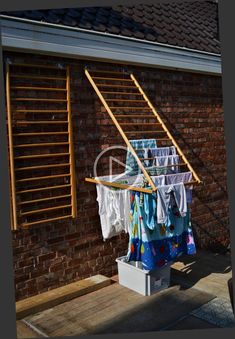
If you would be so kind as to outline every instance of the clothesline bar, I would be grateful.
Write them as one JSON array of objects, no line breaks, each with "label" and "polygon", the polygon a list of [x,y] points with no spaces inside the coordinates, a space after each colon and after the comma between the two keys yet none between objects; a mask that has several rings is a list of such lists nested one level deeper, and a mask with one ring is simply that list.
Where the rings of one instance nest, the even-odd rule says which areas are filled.
[{"label": "clothesline bar", "polygon": [[133,191],[137,191],[145,193],[153,193],[153,190],[145,188],[131,186],[127,184],[116,183],[114,182],[109,182],[101,180],[93,179],[95,178],[85,178],[85,181],[97,184],[101,184],[107,186],[116,187],[114,188],[128,189]]},{"label": "clothesline bar", "polygon": [[[108,186],[122,189],[126,189],[145,193],[149,193],[149,194],[153,193],[153,190],[146,188],[131,186],[127,184],[123,184],[115,182],[109,182],[92,178],[85,178],[85,181],[88,182],[96,184],[101,184],[105,186]],[[200,184],[197,182],[199,181],[194,180],[184,183],[184,185]],[[157,188],[156,189],[157,191]]]}]

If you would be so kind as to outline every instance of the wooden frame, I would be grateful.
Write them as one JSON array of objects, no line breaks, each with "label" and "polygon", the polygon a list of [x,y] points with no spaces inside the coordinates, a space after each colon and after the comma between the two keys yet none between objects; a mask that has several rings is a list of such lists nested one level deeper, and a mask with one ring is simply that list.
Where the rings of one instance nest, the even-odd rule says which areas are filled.
[{"label": "wooden frame", "polygon": [[[129,75],[130,79],[124,78],[113,78],[98,76],[92,76],[86,68],[85,73],[88,79],[102,103],[118,130],[143,173],[151,188],[151,190],[147,189],[147,194],[157,190],[157,188],[153,182],[147,170],[142,163],[143,159],[140,159],[128,139],[126,134],[143,134],[166,133],[167,138],[159,138],[156,140],[171,142],[175,147],[178,152],[179,156],[181,156],[184,162],[177,166],[187,166],[192,173],[194,180],[186,184],[199,184],[201,181],[181,150],[177,143],[169,131],[158,113],[150,102],[143,90],[137,81],[133,74],[124,73],[122,74]],[[138,125],[138,123],[119,123],[117,119],[120,118],[129,118],[127,117],[138,118],[155,118],[157,119],[156,123],[142,123],[146,126],[160,125],[162,129],[161,131],[157,130],[151,131],[124,131],[121,126]],[[130,88],[139,90],[137,93],[129,92],[131,93],[124,92],[124,95],[130,94],[140,95],[144,98],[139,100],[108,98],[104,98],[103,94],[123,94],[122,92],[108,91],[98,89],[105,87]],[[117,183],[102,181],[92,178],[85,178],[86,181],[98,184],[100,183],[109,186],[135,190],[143,192],[143,189],[139,187],[134,187]],[[109,106],[107,102],[127,102],[146,103],[148,107],[142,106],[137,107],[129,106]],[[143,115],[135,114],[114,114],[111,110],[119,110],[124,111],[133,110],[138,111],[142,110]],[[132,82],[134,86],[122,85],[115,84],[115,81],[124,82]],[[106,83],[95,83],[95,80],[114,81],[114,84]],[[144,113],[149,110],[153,115]],[[113,74],[121,74],[121,72],[113,72]],[[100,69],[99,73],[103,73]],[[93,72],[97,72],[95,69]]]},{"label": "wooden frame", "polygon": [[[31,225],[72,217],[76,218],[76,194],[75,169],[72,133],[72,123],[70,97],[70,71],[69,66],[59,68],[62,72],[63,76],[54,76],[54,70],[58,70],[58,66],[52,65],[43,65],[8,63],[6,65],[6,88],[7,120],[9,147],[10,177],[11,199],[11,210],[12,228],[16,230],[18,226],[27,227]],[[50,114],[65,114],[67,118],[50,118],[34,120],[28,120],[23,114],[23,118],[13,116],[18,113],[29,114],[27,113]],[[34,102],[38,102],[43,104],[56,102],[59,105],[57,109],[43,109],[39,107],[30,109]],[[17,74],[17,69],[13,66],[28,67],[32,67],[31,75]],[[35,66],[38,69],[43,68],[48,70],[47,76],[33,75]],[[44,126],[53,126],[53,130],[47,132],[37,131],[37,126]],[[43,94],[43,98],[31,97],[30,95],[31,91],[39,91]],[[47,98],[45,91],[55,91],[54,99]],[[28,166],[27,161],[33,159],[40,161],[40,165],[30,164]],[[55,167],[59,169],[62,168],[63,172],[60,171],[53,174],[47,171]],[[43,214],[39,216],[41,220],[31,220],[30,216],[39,213]],[[25,105],[24,102],[28,102],[29,106],[25,110],[15,105]],[[57,210],[62,210],[53,217],[46,214],[52,212]],[[33,208],[33,204],[41,202],[42,207],[38,209]],[[20,141],[20,137],[30,137],[29,141],[25,142]],[[43,170],[43,174],[33,175],[34,170]],[[64,80],[60,85],[55,85],[54,80]],[[58,162],[58,157],[67,157],[62,163]],[[37,79],[37,85],[31,85],[31,79]],[[48,80],[48,86],[41,85],[41,81]],[[50,136],[58,136],[54,142],[50,141]],[[64,98],[56,98],[59,92],[63,93]],[[21,90],[25,91],[24,96],[19,96]],[[23,183],[28,183],[31,185],[23,188]],[[52,151],[59,146],[63,148],[56,151]],[[20,217],[26,218],[24,222],[20,222]],[[20,78],[20,85],[14,80]],[[10,92],[15,89],[14,98]],[[60,192],[54,192],[58,189],[63,190]],[[46,196],[40,194],[45,191]],[[44,187],[47,180],[48,186]],[[64,180],[64,184],[61,184],[61,180]],[[16,127],[20,129],[13,131]],[[45,136],[45,140],[40,138]],[[52,157],[53,163],[50,162]],[[64,210],[66,207],[66,214]]]}]

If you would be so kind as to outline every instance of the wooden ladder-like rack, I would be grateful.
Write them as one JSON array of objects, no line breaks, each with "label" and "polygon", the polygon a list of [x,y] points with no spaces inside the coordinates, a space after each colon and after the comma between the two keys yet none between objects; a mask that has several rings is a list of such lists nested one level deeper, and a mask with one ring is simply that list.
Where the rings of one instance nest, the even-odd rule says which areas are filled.
[{"label": "wooden ladder-like rack", "polygon": [[[176,166],[185,167],[192,172],[193,180],[186,183],[192,185],[201,183],[200,179],[192,167],[172,135],[161,118],[157,111],[150,102],[134,75],[127,72],[123,72],[95,70],[91,70],[85,69],[85,73],[92,86],[122,137],[148,182],[151,189],[135,187],[119,183],[104,181],[100,181],[94,178],[85,178],[85,181],[119,188],[128,189],[150,193],[157,190],[157,188],[148,172],[148,168],[144,166],[143,161],[150,158],[140,158],[131,144],[128,138],[129,135],[136,140],[140,137],[142,139],[150,136],[156,138],[157,142],[169,146],[174,145],[182,161]],[[145,130],[138,130],[143,127],[146,127]],[[124,130],[127,126],[130,130]],[[132,128],[138,128],[137,130]]]},{"label": "wooden ladder-like rack", "polygon": [[8,136],[10,171],[11,199],[12,215],[12,228],[16,230],[18,226],[24,227],[67,218],[76,217],[76,192],[72,134],[72,126],[70,102],[70,68],[57,65],[41,65],[13,63],[6,62],[6,93]]}]

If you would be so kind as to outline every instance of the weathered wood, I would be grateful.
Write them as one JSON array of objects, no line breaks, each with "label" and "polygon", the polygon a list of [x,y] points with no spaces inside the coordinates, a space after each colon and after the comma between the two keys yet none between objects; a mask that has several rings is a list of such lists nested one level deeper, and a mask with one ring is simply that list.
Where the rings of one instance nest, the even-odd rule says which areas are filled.
[{"label": "weathered wood", "polygon": [[6,98],[7,108],[8,136],[9,150],[10,172],[10,182],[11,192],[12,220],[12,227],[14,230],[17,229],[18,222],[17,217],[16,197],[15,182],[15,174],[14,167],[15,169],[14,158],[14,144],[13,140],[12,123],[11,103],[10,86],[10,74],[9,65],[7,62],[6,67]]},{"label": "weathered wood", "polygon": [[77,211],[76,190],[76,185],[75,164],[74,156],[73,135],[72,116],[71,112],[70,91],[70,71],[69,66],[67,66],[66,70],[67,82],[66,80],[67,97],[67,101],[68,121],[68,129],[69,133],[68,137],[69,147],[69,152],[70,156],[69,159],[70,165],[71,185],[71,194],[72,212],[72,216],[74,219],[77,215]]},{"label": "weathered wood", "polygon": [[60,304],[72,299],[86,294],[97,290],[107,286],[111,284],[111,279],[106,277],[102,275],[95,275],[95,276],[88,278],[57,288],[23,300],[16,302],[16,318],[21,319],[29,315],[42,311]]}]

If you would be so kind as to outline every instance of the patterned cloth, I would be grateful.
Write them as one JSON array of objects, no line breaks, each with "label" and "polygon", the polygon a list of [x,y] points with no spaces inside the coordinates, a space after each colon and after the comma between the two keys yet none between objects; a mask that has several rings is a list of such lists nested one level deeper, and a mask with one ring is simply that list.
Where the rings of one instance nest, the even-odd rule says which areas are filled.
[{"label": "patterned cloth", "polygon": [[[135,150],[139,158],[146,158],[148,157],[149,149],[152,148],[156,148],[157,144],[156,139],[141,139],[137,140],[130,140],[130,143]],[[134,175],[142,172],[131,152],[128,149],[126,159],[126,167],[125,172],[129,175]],[[147,160],[143,162],[144,166],[149,166],[149,161]]]},{"label": "patterned cloth", "polygon": [[196,250],[191,225],[189,207],[185,217],[181,217],[176,205],[170,207],[166,224],[158,224],[156,217],[157,202],[156,197],[156,193],[148,194],[131,191],[131,198],[130,222],[129,237],[129,241],[127,257],[128,261],[141,261],[145,270],[152,270],[161,267],[177,258],[183,254],[195,254]]}]

